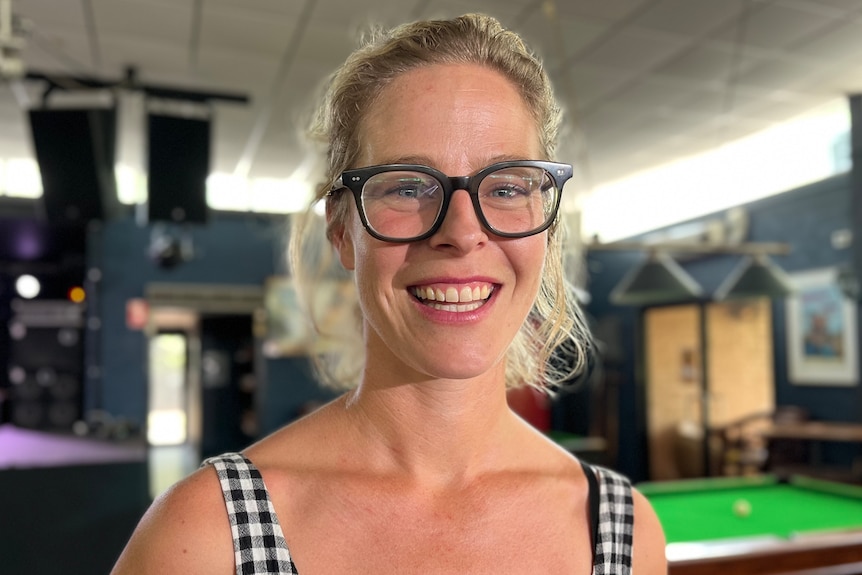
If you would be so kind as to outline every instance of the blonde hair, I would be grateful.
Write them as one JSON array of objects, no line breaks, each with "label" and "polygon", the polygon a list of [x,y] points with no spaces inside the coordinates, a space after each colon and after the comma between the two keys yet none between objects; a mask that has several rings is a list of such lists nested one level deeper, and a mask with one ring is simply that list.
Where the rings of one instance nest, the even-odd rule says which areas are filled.
[{"label": "blonde hair", "polygon": [[[344,390],[357,384],[364,366],[360,315],[355,290],[348,304],[353,313],[343,314],[351,325],[322,327],[312,300],[321,282],[337,274],[328,240],[334,228],[347,222],[352,204],[346,194],[337,200],[326,195],[343,171],[356,166],[361,149],[359,132],[367,113],[385,87],[403,73],[416,68],[436,64],[474,63],[499,72],[516,86],[536,123],[545,159],[553,158],[562,113],[553,95],[550,81],[543,67],[517,34],[504,28],[495,18],[479,14],[469,14],[450,20],[430,20],[401,25],[387,32],[375,31],[330,78],[325,95],[313,119],[309,135],[324,145],[327,157],[326,174],[313,203],[326,198],[331,223],[325,228],[311,209],[295,221],[291,231],[290,260],[298,292],[316,332],[330,344],[312,354],[321,383]],[[506,384],[510,387],[529,385],[550,390],[571,379],[585,367],[590,341],[571,285],[566,281],[563,266],[563,228],[558,220],[549,230],[548,252],[537,299],[507,353]]]}]

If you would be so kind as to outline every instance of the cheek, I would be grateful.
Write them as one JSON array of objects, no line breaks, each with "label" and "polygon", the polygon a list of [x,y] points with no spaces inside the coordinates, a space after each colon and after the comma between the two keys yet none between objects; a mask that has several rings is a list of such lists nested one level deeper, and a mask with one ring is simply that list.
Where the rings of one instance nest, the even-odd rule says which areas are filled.
[{"label": "cheek", "polygon": [[545,266],[545,259],[547,255],[547,243],[544,234],[530,237],[528,242],[520,246],[516,253],[513,257],[517,263],[516,270],[519,275],[525,283],[532,286],[537,292]]},{"label": "cheek", "polygon": [[352,249],[355,276],[360,289],[364,291],[363,298],[388,299],[398,274],[405,262],[406,245],[385,243],[371,237],[359,224],[359,229],[353,228],[354,238]]}]

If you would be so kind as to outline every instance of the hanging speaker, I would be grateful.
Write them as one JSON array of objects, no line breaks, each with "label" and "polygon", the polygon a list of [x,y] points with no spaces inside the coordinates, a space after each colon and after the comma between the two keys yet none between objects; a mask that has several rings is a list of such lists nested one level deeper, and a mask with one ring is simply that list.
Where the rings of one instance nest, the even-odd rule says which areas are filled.
[{"label": "hanging speaker", "polygon": [[116,127],[116,110],[112,108],[94,109],[35,109],[28,111],[35,153],[41,175],[43,191],[42,200],[46,217],[53,222],[80,224],[93,220],[104,220],[115,216],[120,209],[114,174]]},{"label": "hanging speaker", "polygon": [[189,118],[150,113],[147,121],[148,133],[148,201],[146,210],[148,222],[162,221],[180,223],[207,223],[206,182],[210,167],[210,152],[211,124],[209,119]]}]

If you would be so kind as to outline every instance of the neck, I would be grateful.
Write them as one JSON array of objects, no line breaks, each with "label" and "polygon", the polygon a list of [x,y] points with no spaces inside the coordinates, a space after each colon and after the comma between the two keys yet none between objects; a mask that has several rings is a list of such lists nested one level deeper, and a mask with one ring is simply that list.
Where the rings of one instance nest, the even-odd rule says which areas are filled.
[{"label": "neck", "polygon": [[345,397],[346,412],[363,439],[371,442],[372,464],[386,470],[406,474],[419,481],[447,485],[463,482],[492,467],[505,448],[506,440],[518,425],[519,420],[508,407],[501,373],[491,377],[469,380],[433,380],[387,387],[371,383],[378,380],[367,372],[363,384]]}]

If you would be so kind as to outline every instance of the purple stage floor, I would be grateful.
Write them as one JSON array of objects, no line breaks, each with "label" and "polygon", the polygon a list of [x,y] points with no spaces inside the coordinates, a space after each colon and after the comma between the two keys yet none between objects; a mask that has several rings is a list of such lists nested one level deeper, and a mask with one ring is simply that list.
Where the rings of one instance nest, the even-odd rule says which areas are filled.
[{"label": "purple stage floor", "polygon": [[83,438],[70,435],[62,435],[19,428],[11,424],[2,424],[0,428],[0,469],[12,468],[52,467],[90,464],[146,461],[147,455],[146,447],[143,442],[133,443],[119,443],[90,438]]}]

